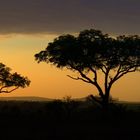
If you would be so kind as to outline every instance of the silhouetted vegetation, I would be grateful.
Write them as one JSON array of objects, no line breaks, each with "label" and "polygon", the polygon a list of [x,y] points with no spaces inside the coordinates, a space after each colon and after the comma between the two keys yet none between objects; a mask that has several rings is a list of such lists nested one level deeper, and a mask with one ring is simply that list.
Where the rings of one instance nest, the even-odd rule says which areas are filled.
[{"label": "silhouetted vegetation", "polygon": [[[54,65],[58,68],[66,68],[79,73],[79,76],[75,77],[68,75],[71,78],[75,80],[81,80],[86,83],[91,84],[97,88],[100,98],[97,98],[92,95],[91,96],[92,99],[97,102],[105,108],[108,106],[110,99],[110,91],[113,84],[119,79],[125,75],[132,72],[139,71],[140,65],[140,37],[136,35],[125,36],[125,35],[114,38],[106,34],[104,34],[98,30],[91,29],[89,30],[85,30],[80,32],[79,36],[67,35],[63,35],[56,38],[53,42],[49,43],[47,48],[39,53],[35,55],[37,62],[43,61],[47,63],[50,63]],[[103,89],[98,80],[98,72],[102,72],[104,76],[104,79],[102,79],[104,88]]]},{"label": "silhouetted vegetation", "polygon": [[8,67],[7,67],[2,63],[0,63],[0,93],[10,93],[17,89],[21,87],[21,88],[25,88],[25,87],[29,86],[30,82],[30,80],[26,77],[21,76],[21,75],[15,72],[16,73],[11,73],[11,69]]},{"label": "silhouetted vegetation", "polygon": [[108,111],[103,111],[97,104],[92,102],[88,100],[80,101],[76,101],[72,99],[68,100],[57,100],[45,102],[41,102],[9,101],[0,101],[0,122],[1,126],[0,128],[1,138],[4,134],[6,140],[14,137],[14,139],[38,139],[36,140],[45,139],[52,139],[71,140],[71,139],[75,140],[82,139],[91,140],[95,139],[100,140],[106,139],[111,140],[125,139],[126,140],[130,139],[134,140],[140,138],[140,131],[139,127],[140,123],[139,119],[140,117],[140,104],[137,105],[135,110],[135,104],[129,108],[129,104],[121,103],[110,103]]}]

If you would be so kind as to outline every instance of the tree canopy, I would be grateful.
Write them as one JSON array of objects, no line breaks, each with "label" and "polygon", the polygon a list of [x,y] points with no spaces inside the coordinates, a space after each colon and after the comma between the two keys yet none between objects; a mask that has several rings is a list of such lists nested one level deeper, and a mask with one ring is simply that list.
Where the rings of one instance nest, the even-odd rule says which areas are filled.
[{"label": "tree canopy", "polygon": [[30,82],[30,80],[26,77],[24,77],[19,74],[15,72],[16,73],[11,73],[11,69],[2,63],[0,63],[0,93],[10,93],[15,90],[21,87],[21,88],[25,88],[25,87],[29,86]]},{"label": "tree canopy", "polygon": [[[39,62],[43,61],[47,63],[50,63],[54,65],[59,68],[66,68],[79,73],[77,77],[68,76],[73,79],[77,80],[81,80],[87,83],[94,85],[97,89],[101,98],[100,100],[95,98],[93,95],[91,97],[101,104],[106,104],[109,102],[110,90],[113,84],[119,79],[126,74],[131,72],[140,71],[140,36],[136,35],[123,35],[116,37],[112,37],[107,34],[103,34],[100,30],[91,29],[89,30],[85,30],[80,32],[78,36],[68,34],[66,35],[62,35],[54,39],[54,41],[49,43],[46,49],[36,54],[35,55],[36,61]],[[104,89],[102,89],[98,81],[98,71],[101,71],[104,75]]]}]

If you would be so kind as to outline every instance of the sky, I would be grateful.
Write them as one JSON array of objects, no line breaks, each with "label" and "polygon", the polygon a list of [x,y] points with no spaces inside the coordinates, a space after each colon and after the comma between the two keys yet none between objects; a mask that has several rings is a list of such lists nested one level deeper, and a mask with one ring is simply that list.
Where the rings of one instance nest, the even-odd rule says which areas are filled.
[{"label": "sky", "polygon": [[[10,94],[1,94],[0,96],[37,96],[51,98],[62,98],[65,96],[80,97],[84,97],[92,93],[96,93],[97,92],[94,87],[85,83],[78,81],[74,81],[66,76],[68,74],[74,74],[67,70],[61,70],[57,69],[53,66],[43,63],[38,64],[34,59],[34,55],[40,51],[46,48],[48,43],[58,36],[64,34],[73,34],[77,33],[82,30],[92,28],[101,30],[105,33],[115,36],[124,34],[128,35],[131,34],[135,34],[140,35],[140,17],[139,19],[140,11],[140,0],[71,0],[6,0],[1,0],[0,3],[0,62],[1,62],[12,68],[13,72],[17,72],[25,76],[28,76],[31,81],[31,86],[25,89],[20,89]],[[140,101],[140,88],[139,84],[140,78],[140,73],[134,73],[128,75],[124,77],[118,82],[113,87],[111,91],[112,96],[121,100]]]}]

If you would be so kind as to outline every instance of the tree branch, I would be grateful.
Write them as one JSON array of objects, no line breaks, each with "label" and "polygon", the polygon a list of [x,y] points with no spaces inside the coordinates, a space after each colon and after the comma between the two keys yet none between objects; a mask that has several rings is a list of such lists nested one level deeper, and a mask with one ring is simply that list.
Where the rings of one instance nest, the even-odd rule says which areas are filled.
[{"label": "tree branch", "polygon": [[19,86],[12,89],[8,91],[9,90],[1,90],[8,87],[5,86],[0,89],[0,93],[10,93],[19,88]]},{"label": "tree branch", "polygon": [[135,72],[137,68],[136,67],[133,69],[131,68],[125,71],[120,73],[121,74],[117,76],[116,79],[117,80],[123,76],[124,75],[131,72]]},{"label": "tree branch", "polygon": [[91,67],[88,68],[94,73],[94,81],[97,82],[97,74],[96,70],[95,70]]},{"label": "tree branch", "polygon": [[82,78],[78,77],[76,78],[69,75],[67,75],[68,77],[74,80],[81,80],[87,83],[91,83],[90,82]]},{"label": "tree branch", "polygon": [[118,80],[119,79],[126,74],[132,72],[134,72],[138,69],[136,67],[132,67],[127,69],[128,70],[121,70],[121,64],[120,67],[118,69],[117,73],[114,78],[110,81],[109,86],[109,90],[111,88],[112,84]]},{"label": "tree branch", "polygon": [[[95,75],[94,80],[93,82],[89,77],[88,77],[79,69],[75,67],[70,64],[69,64],[72,68],[80,73],[81,77],[84,77],[79,79],[78,77],[78,79],[70,76],[69,77],[75,80],[81,80],[85,82],[93,84],[97,89],[99,91],[99,95],[103,98],[104,98],[104,95],[102,90],[97,81],[97,74],[95,70],[91,67],[89,67],[91,71],[95,74],[94,77]],[[83,78],[84,78],[84,79],[83,80]],[[86,80],[85,81],[85,79],[86,79]]]},{"label": "tree branch", "polygon": [[94,81],[93,81],[88,77],[80,70],[77,71],[80,73],[81,77],[85,78],[88,82],[89,80],[89,83],[94,84],[95,84]]},{"label": "tree branch", "polygon": [[[96,80],[94,81],[93,81],[85,75],[82,71],[78,70],[81,76],[86,79],[90,81],[88,82],[92,84],[98,89],[99,92],[99,94],[103,99],[104,97],[104,96],[103,92],[101,88]],[[95,77],[95,79],[96,79],[96,78]]]},{"label": "tree branch", "polygon": [[108,78],[110,69],[109,68],[106,70],[105,77],[104,85],[105,89],[105,93],[109,93],[107,92],[108,88]]},{"label": "tree branch", "polygon": [[104,67],[107,71],[107,68],[104,64],[103,67],[100,67],[100,68],[105,75],[106,73],[106,72],[103,68]]}]

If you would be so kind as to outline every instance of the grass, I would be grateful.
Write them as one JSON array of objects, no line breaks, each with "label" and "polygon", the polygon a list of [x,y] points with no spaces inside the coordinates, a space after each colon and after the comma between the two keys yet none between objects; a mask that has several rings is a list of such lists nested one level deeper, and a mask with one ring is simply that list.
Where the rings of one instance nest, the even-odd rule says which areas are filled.
[{"label": "grass", "polygon": [[111,105],[110,110],[104,111],[92,104],[88,101],[78,101],[68,100],[64,101],[58,100],[53,101],[44,101],[40,102],[34,101],[35,102],[17,101],[0,101],[0,134],[5,137],[4,139],[34,139],[39,139],[37,140],[43,139],[48,140],[57,139],[64,140],[62,139],[69,140],[79,139],[92,140],[101,140],[105,139],[112,140],[116,140],[120,139],[127,140],[127,139],[131,140],[140,139],[140,120],[139,122],[140,114],[140,104],[125,103],[115,104]]}]

